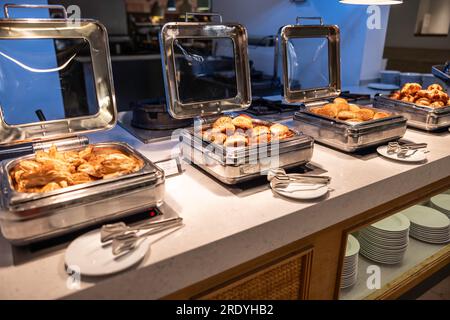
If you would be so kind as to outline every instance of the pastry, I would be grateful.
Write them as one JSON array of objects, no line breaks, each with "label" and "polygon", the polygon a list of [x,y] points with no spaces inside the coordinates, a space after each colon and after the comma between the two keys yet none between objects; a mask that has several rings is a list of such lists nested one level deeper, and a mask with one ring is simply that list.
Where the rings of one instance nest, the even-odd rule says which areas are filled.
[{"label": "pastry", "polygon": [[433,84],[429,86],[428,86],[427,90],[435,90],[444,91],[443,87],[441,85],[437,84]]},{"label": "pastry", "polygon": [[349,107],[349,111],[356,112],[360,110],[361,108],[358,106],[354,104],[350,104],[348,105]]},{"label": "pastry", "polygon": [[390,114],[385,112],[376,112],[373,117],[373,120],[385,118],[390,116]]},{"label": "pastry", "polygon": [[122,175],[138,171],[143,167],[143,161],[132,156],[124,153],[118,149],[103,147],[96,147],[90,146],[80,151],[75,151],[59,152],[54,145],[47,151],[37,151],[33,160],[25,160],[21,161],[10,171],[10,175],[13,187],[19,192],[31,193],[38,192],[48,192],[74,185],[85,183],[101,179],[105,179]]},{"label": "pastry", "polygon": [[422,89],[421,85],[417,83],[406,83],[401,90],[401,94],[410,95],[414,95],[419,91]]},{"label": "pastry", "polygon": [[442,101],[438,101],[440,100],[432,102],[429,106],[435,108],[440,108],[446,106],[446,104]]},{"label": "pastry", "polygon": [[255,144],[263,143],[267,143],[271,141],[271,133],[270,129],[266,126],[256,126],[251,130],[250,141],[252,143],[257,143]]},{"label": "pastry", "polygon": [[325,110],[333,117],[336,117],[339,112],[339,110],[337,104],[333,104],[335,103],[331,104],[327,104],[322,107]]},{"label": "pastry", "polygon": [[414,102],[418,105],[423,106],[430,106],[431,103],[429,99],[425,98],[421,98],[417,100]]},{"label": "pastry", "polygon": [[364,108],[365,109],[361,109],[355,113],[358,115],[356,117],[364,121],[366,121],[371,120],[374,116],[375,112],[374,111],[370,109]]},{"label": "pastry", "polygon": [[245,135],[239,134],[235,134],[231,136],[230,136],[225,140],[224,145],[226,147],[238,147],[247,146],[248,144],[248,139]]},{"label": "pastry", "polygon": [[338,98],[340,97],[336,98],[332,101],[336,104],[339,104],[343,103],[344,104],[348,104],[347,100],[343,98]]},{"label": "pastry", "polygon": [[274,139],[283,139],[291,135],[291,131],[290,130],[287,126],[280,124],[274,124],[270,127],[270,131]]},{"label": "pastry", "polygon": [[235,127],[240,128],[245,130],[252,129],[253,127],[253,123],[251,118],[247,116],[243,115],[240,115],[232,120],[232,123]]},{"label": "pastry", "polygon": [[344,120],[353,119],[357,118],[357,114],[356,112],[348,111],[342,111],[338,114],[337,118],[341,120]]}]

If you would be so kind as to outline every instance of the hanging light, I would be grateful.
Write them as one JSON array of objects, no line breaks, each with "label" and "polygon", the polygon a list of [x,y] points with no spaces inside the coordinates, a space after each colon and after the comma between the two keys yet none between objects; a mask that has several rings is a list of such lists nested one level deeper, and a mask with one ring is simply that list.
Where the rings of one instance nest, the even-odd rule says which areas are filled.
[{"label": "hanging light", "polygon": [[402,4],[403,2],[403,0],[341,0],[338,2],[346,4],[370,5],[389,5]]}]

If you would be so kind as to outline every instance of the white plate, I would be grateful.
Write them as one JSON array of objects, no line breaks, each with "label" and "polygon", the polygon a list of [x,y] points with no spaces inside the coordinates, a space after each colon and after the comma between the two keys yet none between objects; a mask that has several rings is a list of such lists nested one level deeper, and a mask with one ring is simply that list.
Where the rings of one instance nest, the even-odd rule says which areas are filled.
[{"label": "white plate", "polygon": [[347,240],[346,250],[345,257],[348,257],[356,255],[359,251],[360,249],[360,245],[358,241],[353,235],[349,234]]},{"label": "white plate", "polygon": [[[377,148],[377,152],[382,156],[388,158],[392,160],[409,163],[413,163],[422,162],[426,160],[428,156],[424,153],[424,149],[420,149],[410,156],[405,158],[399,158],[396,153],[389,154],[387,151],[387,146],[385,145],[386,146],[381,146]],[[411,153],[414,151],[408,151]]]},{"label": "white plate", "polygon": [[448,215],[450,212],[450,194],[441,194],[431,198],[431,200],[430,200],[432,204],[436,209],[440,210],[444,213]]},{"label": "white plate", "polygon": [[398,213],[372,224],[371,226],[377,229],[382,230],[389,231],[398,232],[407,230],[410,226],[410,222],[406,216],[400,213]]},{"label": "white plate", "polygon": [[401,212],[410,220],[410,221],[416,225],[432,229],[437,228],[441,229],[442,228],[448,228],[450,225],[450,219],[446,215],[439,211],[435,209],[419,205],[415,205]]},{"label": "white plate", "polygon": [[372,89],[381,90],[385,90],[389,91],[396,90],[400,89],[400,87],[396,85],[391,84],[379,83],[369,83],[367,86]]},{"label": "white plate", "polygon": [[79,237],[70,244],[65,253],[65,260],[66,266],[71,267],[76,266],[82,275],[89,276],[101,276],[113,274],[129,268],[141,261],[149,250],[148,243],[149,245],[148,239],[143,242],[138,248],[126,254],[119,256],[114,256],[112,253],[112,249],[110,244],[101,244],[100,239],[100,230],[94,230]]},{"label": "white plate", "polygon": [[327,194],[329,190],[327,185],[321,184],[316,184],[294,183],[290,183],[287,187],[282,189],[280,188],[272,188],[273,191],[278,194],[284,196],[288,198],[299,200],[309,200],[319,198]]}]

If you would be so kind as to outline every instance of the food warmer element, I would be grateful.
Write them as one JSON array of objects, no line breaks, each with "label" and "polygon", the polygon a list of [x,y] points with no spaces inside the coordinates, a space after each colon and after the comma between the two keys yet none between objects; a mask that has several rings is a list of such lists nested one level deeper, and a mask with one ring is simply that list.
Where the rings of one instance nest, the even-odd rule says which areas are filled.
[{"label": "food warmer element", "polygon": [[[391,115],[382,119],[360,122],[347,122],[311,112],[312,108],[323,106],[341,94],[340,61],[340,31],[338,27],[333,25],[324,25],[321,18],[308,18],[298,17],[296,25],[288,25],[281,28],[278,37],[278,47],[282,58],[284,97],[286,101],[293,103],[302,103],[300,110],[294,114],[295,128],[313,137],[316,141],[346,152],[354,152],[401,138],[406,131],[406,120],[401,116]],[[319,24],[308,25],[298,24],[303,19],[320,20]],[[382,110],[374,109],[375,112],[385,112]]]},{"label": "food warmer element", "polygon": [[[212,122],[226,112],[241,113],[251,105],[251,90],[247,31],[242,25],[233,23],[210,23],[188,22],[186,17],[186,22],[176,23],[169,23],[163,26],[160,38],[164,80],[166,88],[166,99],[169,112],[175,119],[201,118],[193,128],[183,130],[181,136],[181,146],[184,157],[226,184],[234,184],[252,179],[261,175],[262,171],[277,167],[293,167],[310,161],[313,150],[313,139],[293,130],[291,138],[283,139],[278,143],[270,143],[263,147],[256,145],[237,147],[227,147],[204,140],[201,133],[211,128]],[[225,88],[211,84],[204,86],[204,75],[195,71],[203,69],[198,66],[207,61],[212,61],[219,55],[226,55],[234,60],[229,74],[233,74],[234,84]],[[212,48],[201,52],[193,49],[192,42],[198,42],[202,44],[195,47]],[[203,86],[204,90],[199,93],[193,94],[192,86]],[[273,123],[263,122],[253,119],[252,124],[269,126]],[[272,151],[272,144],[277,146]],[[180,66],[185,67],[179,71]]]},{"label": "food warmer element", "polygon": [[[56,190],[45,192],[17,192],[10,174],[15,165],[27,159],[34,160],[37,150],[45,151],[56,148],[57,152],[85,150],[90,143],[82,134],[106,130],[114,127],[117,121],[117,114],[106,28],[95,20],[80,20],[78,25],[66,19],[12,19],[8,12],[9,8],[30,8],[59,9],[68,17],[63,6],[29,5],[5,5],[5,19],[0,19],[0,49],[2,53],[2,67],[6,77],[15,78],[14,83],[7,82],[0,89],[2,103],[0,115],[0,148],[4,154],[10,149],[12,154],[0,164],[1,189],[0,224],[3,236],[13,244],[22,245],[51,238],[89,226],[121,218],[160,205],[164,195],[164,172],[129,145],[117,142],[110,142],[90,144],[97,150],[104,148],[117,150],[126,155],[140,160],[142,167],[135,172],[79,184],[60,185]],[[17,150],[26,150],[25,154],[17,158]],[[41,90],[44,84],[47,90]]]},{"label": "food warmer element", "polygon": [[374,106],[400,114],[406,118],[408,126],[428,131],[433,131],[445,128],[450,127],[450,106],[438,108],[434,108],[427,106],[423,106],[410,102],[392,99],[389,95],[379,94],[375,96]]},{"label": "food warmer element", "polygon": [[192,119],[176,119],[170,116],[167,110],[165,99],[150,99],[148,100],[140,101],[131,104],[132,116],[131,125],[137,128],[151,130],[171,130],[194,125]]}]

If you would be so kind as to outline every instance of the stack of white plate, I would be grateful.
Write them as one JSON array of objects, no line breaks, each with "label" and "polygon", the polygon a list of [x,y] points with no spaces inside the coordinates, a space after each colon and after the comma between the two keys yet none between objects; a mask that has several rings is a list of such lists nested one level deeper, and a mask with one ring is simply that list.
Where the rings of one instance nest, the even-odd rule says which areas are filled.
[{"label": "stack of white plate", "polygon": [[430,202],[432,207],[442,212],[447,215],[450,219],[450,194],[441,194],[431,198]]},{"label": "stack of white plate", "polygon": [[346,251],[343,264],[343,269],[341,277],[341,288],[347,288],[354,285],[357,279],[358,261],[358,254],[360,249],[360,245],[357,239],[353,236],[349,234],[347,241]]},{"label": "stack of white plate", "polygon": [[361,230],[359,236],[359,240],[361,247],[361,254],[367,258],[373,261],[386,264],[395,264],[400,262],[403,260],[409,241],[409,233],[410,221],[402,214],[396,214],[371,225]]},{"label": "stack of white plate", "polygon": [[411,224],[410,235],[414,238],[424,242],[436,244],[442,244],[450,241],[450,219],[444,214],[432,208],[416,205],[401,212],[410,220]]}]

